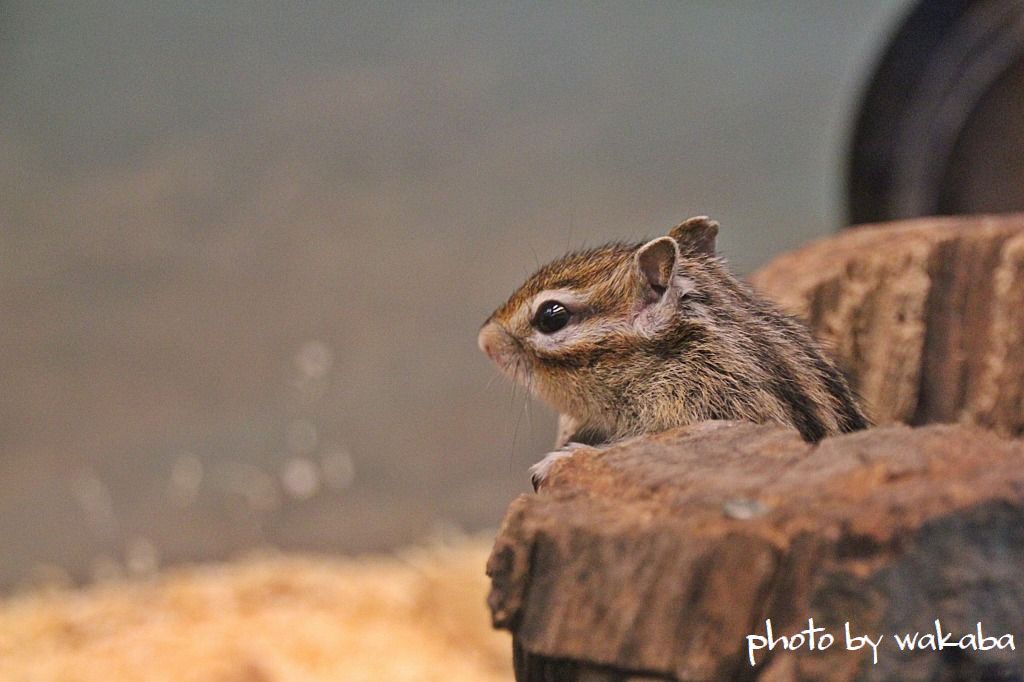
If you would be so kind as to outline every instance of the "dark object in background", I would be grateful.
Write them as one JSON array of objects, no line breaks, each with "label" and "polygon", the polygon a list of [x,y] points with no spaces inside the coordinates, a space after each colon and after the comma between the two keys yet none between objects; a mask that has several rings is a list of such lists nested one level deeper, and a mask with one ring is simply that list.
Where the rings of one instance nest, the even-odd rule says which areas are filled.
[{"label": "dark object in background", "polygon": [[1017,0],[927,0],[918,4],[909,14],[886,49],[866,92],[855,127],[848,178],[848,208],[850,222],[856,224],[935,214],[957,214],[1024,210],[1024,2]]}]

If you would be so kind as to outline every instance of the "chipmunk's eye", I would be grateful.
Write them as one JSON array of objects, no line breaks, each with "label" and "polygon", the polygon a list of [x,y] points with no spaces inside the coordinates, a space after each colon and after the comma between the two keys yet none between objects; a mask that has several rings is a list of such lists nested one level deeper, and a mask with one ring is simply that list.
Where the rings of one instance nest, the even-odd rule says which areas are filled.
[{"label": "chipmunk's eye", "polygon": [[563,328],[569,323],[571,315],[568,309],[556,300],[550,300],[541,304],[536,313],[532,323],[542,333],[549,334],[553,333]]}]

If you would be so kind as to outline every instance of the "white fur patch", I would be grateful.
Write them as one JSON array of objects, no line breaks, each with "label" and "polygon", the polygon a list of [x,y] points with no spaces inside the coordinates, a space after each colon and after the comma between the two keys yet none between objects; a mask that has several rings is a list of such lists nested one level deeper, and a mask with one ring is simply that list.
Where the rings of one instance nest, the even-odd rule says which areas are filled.
[{"label": "white fur patch", "polygon": [[553,300],[558,302],[572,313],[581,309],[585,304],[585,300],[576,290],[564,289],[559,289],[555,290],[545,290],[536,295],[531,301],[529,308],[530,319],[534,318],[541,304]]}]

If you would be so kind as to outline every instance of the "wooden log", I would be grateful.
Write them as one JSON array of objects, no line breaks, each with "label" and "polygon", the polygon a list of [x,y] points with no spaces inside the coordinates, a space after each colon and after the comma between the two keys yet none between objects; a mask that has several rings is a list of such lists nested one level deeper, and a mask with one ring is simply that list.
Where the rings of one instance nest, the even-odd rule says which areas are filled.
[{"label": "wooden log", "polygon": [[783,255],[751,277],[753,284],[789,311],[806,320],[820,338],[830,345],[864,400],[869,414],[880,424],[900,422],[916,425],[937,422],[961,422],[980,425],[1014,437],[1024,432],[1024,214],[1000,216],[931,218],[851,229]]},{"label": "wooden log", "polygon": [[[1019,645],[1024,624],[1024,443],[966,426],[887,427],[825,440],[816,446],[803,442],[796,432],[781,427],[725,422],[708,423],[624,442],[604,451],[586,449],[556,464],[542,494],[518,497],[508,512],[487,567],[493,584],[489,600],[495,626],[514,632],[518,680],[853,680],[1020,679],[1024,674],[1024,652],[1001,650],[900,652],[891,635],[932,630],[936,619],[958,639],[981,623],[986,636],[1013,633]],[[746,635],[765,634],[765,619],[771,619],[776,636],[805,629],[809,617],[841,641],[826,651],[760,651],[751,666]],[[855,635],[883,636],[876,665],[868,652],[847,650],[843,642],[846,621]]]}]

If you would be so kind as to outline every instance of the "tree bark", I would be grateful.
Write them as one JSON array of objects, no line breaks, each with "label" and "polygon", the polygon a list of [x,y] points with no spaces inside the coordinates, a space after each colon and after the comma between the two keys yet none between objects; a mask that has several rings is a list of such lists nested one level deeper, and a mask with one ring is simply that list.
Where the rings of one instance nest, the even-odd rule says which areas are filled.
[{"label": "tree bark", "polygon": [[[1015,650],[900,652],[892,635],[932,630],[936,619],[958,639],[981,623],[986,635],[1024,634],[1024,443],[1002,439],[992,432],[956,425],[880,428],[807,444],[794,431],[780,427],[729,422],[712,422],[621,443],[606,450],[585,449],[556,464],[541,495],[522,495],[510,507],[487,567],[493,585],[489,599],[494,625],[514,632],[518,680],[856,680],[1020,679],[1024,661]],[[765,634],[765,619],[771,619],[774,633],[790,635],[806,628],[810,617],[840,642],[826,651],[757,651],[755,665],[749,664],[747,635]],[[883,636],[876,665],[867,651],[848,651],[843,642],[846,621],[854,635]]]}]

